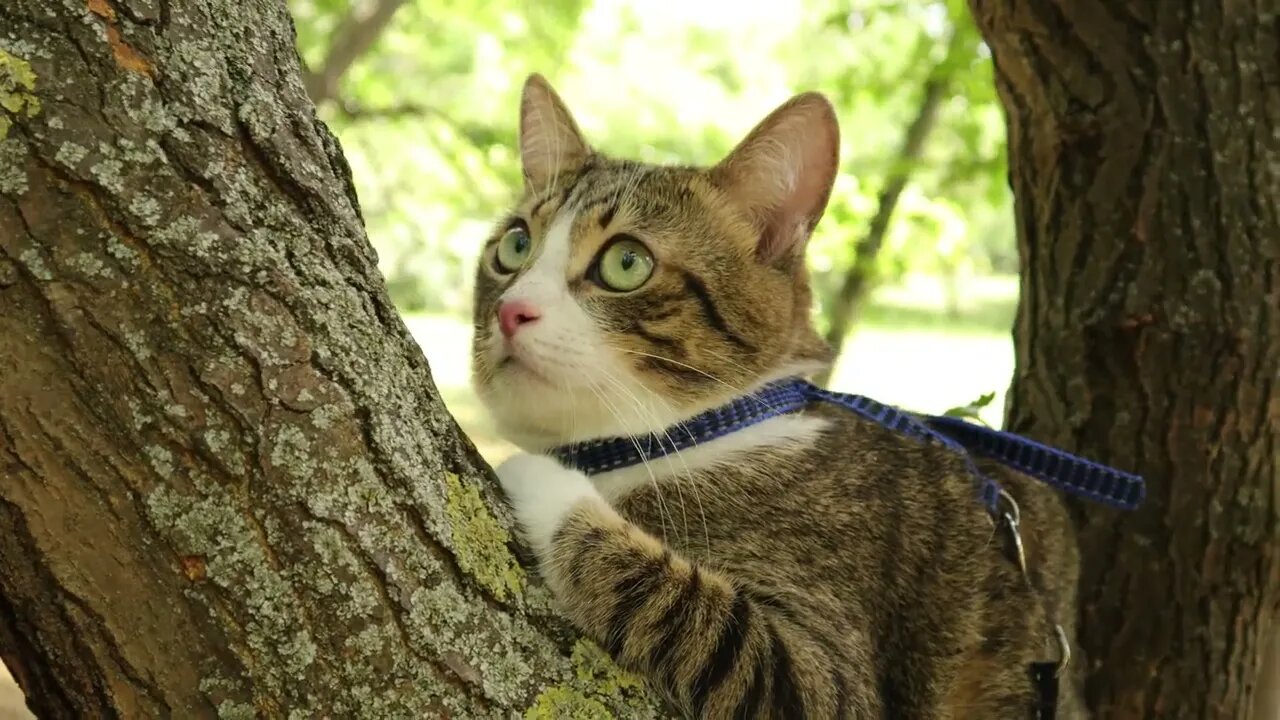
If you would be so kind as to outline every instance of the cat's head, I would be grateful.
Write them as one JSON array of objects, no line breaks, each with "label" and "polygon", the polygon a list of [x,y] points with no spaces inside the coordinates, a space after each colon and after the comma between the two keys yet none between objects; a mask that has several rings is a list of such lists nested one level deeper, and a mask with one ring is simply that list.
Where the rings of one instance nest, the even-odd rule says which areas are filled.
[{"label": "cat's head", "polygon": [[519,146],[525,180],[523,198],[497,225],[481,255],[475,285],[473,384],[505,437],[530,450],[595,437],[652,433],[775,378],[816,371],[830,361],[830,352],[810,323],[811,294],[804,259],[805,243],[827,204],[838,163],[838,126],[831,104],[815,92],[796,96],[771,113],[722,161],[710,168],[657,166],[605,157],[588,146],[568,109],[543,77],[533,75],[525,83],[520,107]]}]

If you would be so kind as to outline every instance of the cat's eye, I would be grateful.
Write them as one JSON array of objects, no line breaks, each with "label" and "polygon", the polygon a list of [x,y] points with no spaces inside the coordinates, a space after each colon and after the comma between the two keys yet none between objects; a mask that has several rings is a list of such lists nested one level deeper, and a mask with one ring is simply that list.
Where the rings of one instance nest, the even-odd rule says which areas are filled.
[{"label": "cat's eye", "polygon": [[530,258],[533,242],[527,228],[523,223],[518,223],[507,230],[498,243],[495,258],[496,269],[503,273],[513,273],[522,267]]},{"label": "cat's eye", "polygon": [[627,236],[618,236],[600,255],[594,269],[594,279],[605,288],[617,292],[628,292],[638,289],[648,280],[653,273],[655,262],[652,254],[640,241]]}]

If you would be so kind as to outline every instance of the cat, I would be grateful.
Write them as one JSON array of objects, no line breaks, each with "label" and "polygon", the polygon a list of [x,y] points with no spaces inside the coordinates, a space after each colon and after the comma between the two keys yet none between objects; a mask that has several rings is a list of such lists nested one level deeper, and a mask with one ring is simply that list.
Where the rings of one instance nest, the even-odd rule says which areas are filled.
[{"label": "cat", "polygon": [[[840,134],[831,104],[817,92],[797,95],[774,110],[714,167],[659,166],[608,157],[590,147],[562,98],[536,73],[523,86],[518,120],[524,196],[496,226],[481,255],[475,285],[473,385],[501,433],[522,449],[495,471],[548,586],[567,617],[622,665],[644,676],[681,715],[710,718],[1035,718],[1031,663],[1055,658],[1054,622],[1073,638],[1078,557],[1066,508],[1050,490],[999,465],[979,460],[982,471],[996,477],[1020,509],[1028,574],[1021,574],[997,525],[975,496],[973,471],[957,454],[913,440],[841,408],[821,403],[771,418],[676,454],[589,477],[552,457],[552,448],[595,438],[647,436],[781,378],[813,375],[833,359],[813,325],[804,248],[828,201],[837,171]],[[1078,672],[1061,676],[1057,717],[1082,718]]]}]

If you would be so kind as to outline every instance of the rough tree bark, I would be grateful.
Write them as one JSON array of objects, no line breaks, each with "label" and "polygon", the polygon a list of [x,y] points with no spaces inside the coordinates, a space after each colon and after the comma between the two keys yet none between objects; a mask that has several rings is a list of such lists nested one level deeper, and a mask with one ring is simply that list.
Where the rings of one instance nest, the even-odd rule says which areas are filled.
[{"label": "rough tree bark", "polygon": [[389,301],[364,232],[346,162],[305,94],[285,3],[273,0],[8,0],[0,5],[0,654],[43,717],[506,717],[530,706],[554,718],[573,708],[647,718],[654,713],[634,682],[552,619],[547,596],[514,559],[507,523],[480,459],[442,407],[423,359]]},{"label": "rough tree bark", "polygon": [[1248,718],[1280,602],[1280,225],[1280,17],[1275,0],[1120,3],[1095,0],[970,0],[980,27],[994,54],[998,89],[1007,117],[1023,281],[1015,333],[1017,364],[1008,414],[1008,427],[1146,475],[1150,487],[1147,505],[1132,517],[1078,506],[1083,555],[1081,638],[1089,669],[1087,696],[1098,718]]}]

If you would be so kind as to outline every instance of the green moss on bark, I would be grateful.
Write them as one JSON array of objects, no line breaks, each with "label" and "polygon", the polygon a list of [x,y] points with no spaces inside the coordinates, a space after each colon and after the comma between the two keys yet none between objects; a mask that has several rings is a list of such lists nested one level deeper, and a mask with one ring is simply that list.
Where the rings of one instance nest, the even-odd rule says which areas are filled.
[{"label": "green moss on bark", "polygon": [[525,571],[517,564],[507,546],[511,539],[509,532],[500,524],[487,507],[477,488],[464,484],[456,474],[445,473],[445,483],[447,495],[446,509],[451,526],[454,552],[462,569],[472,576],[499,599],[522,598],[526,581]]},{"label": "green moss on bark", "polygon": [[553,685],[539,694],[534,703],[524,714],[525,720],[541,720],[555,718],[580,718],[584,719],[609,718],[655,718],[657,705],[640,678],[618,667],[596,644],[580,638],[574,645],[571,655],[573,678],[569,682]]},{"label": "green moss on bark", "polygon": [[6,138],[13,122],[8,115],[20,118],[25,117],[35,117],[41,110],[40,100],[34,93],[36,85],[36,75],[28,62],[5,51],[0,48],[0,108],[5,112],[0,114],[0,139]]},{"label": "green moss on bark", "polygon": [[612,720],[615,716],[599,701],[589,697],[580,692],[562,685],[558,685],[548,689],[539,695],[534,705],[524,713],[525,720]]}]

